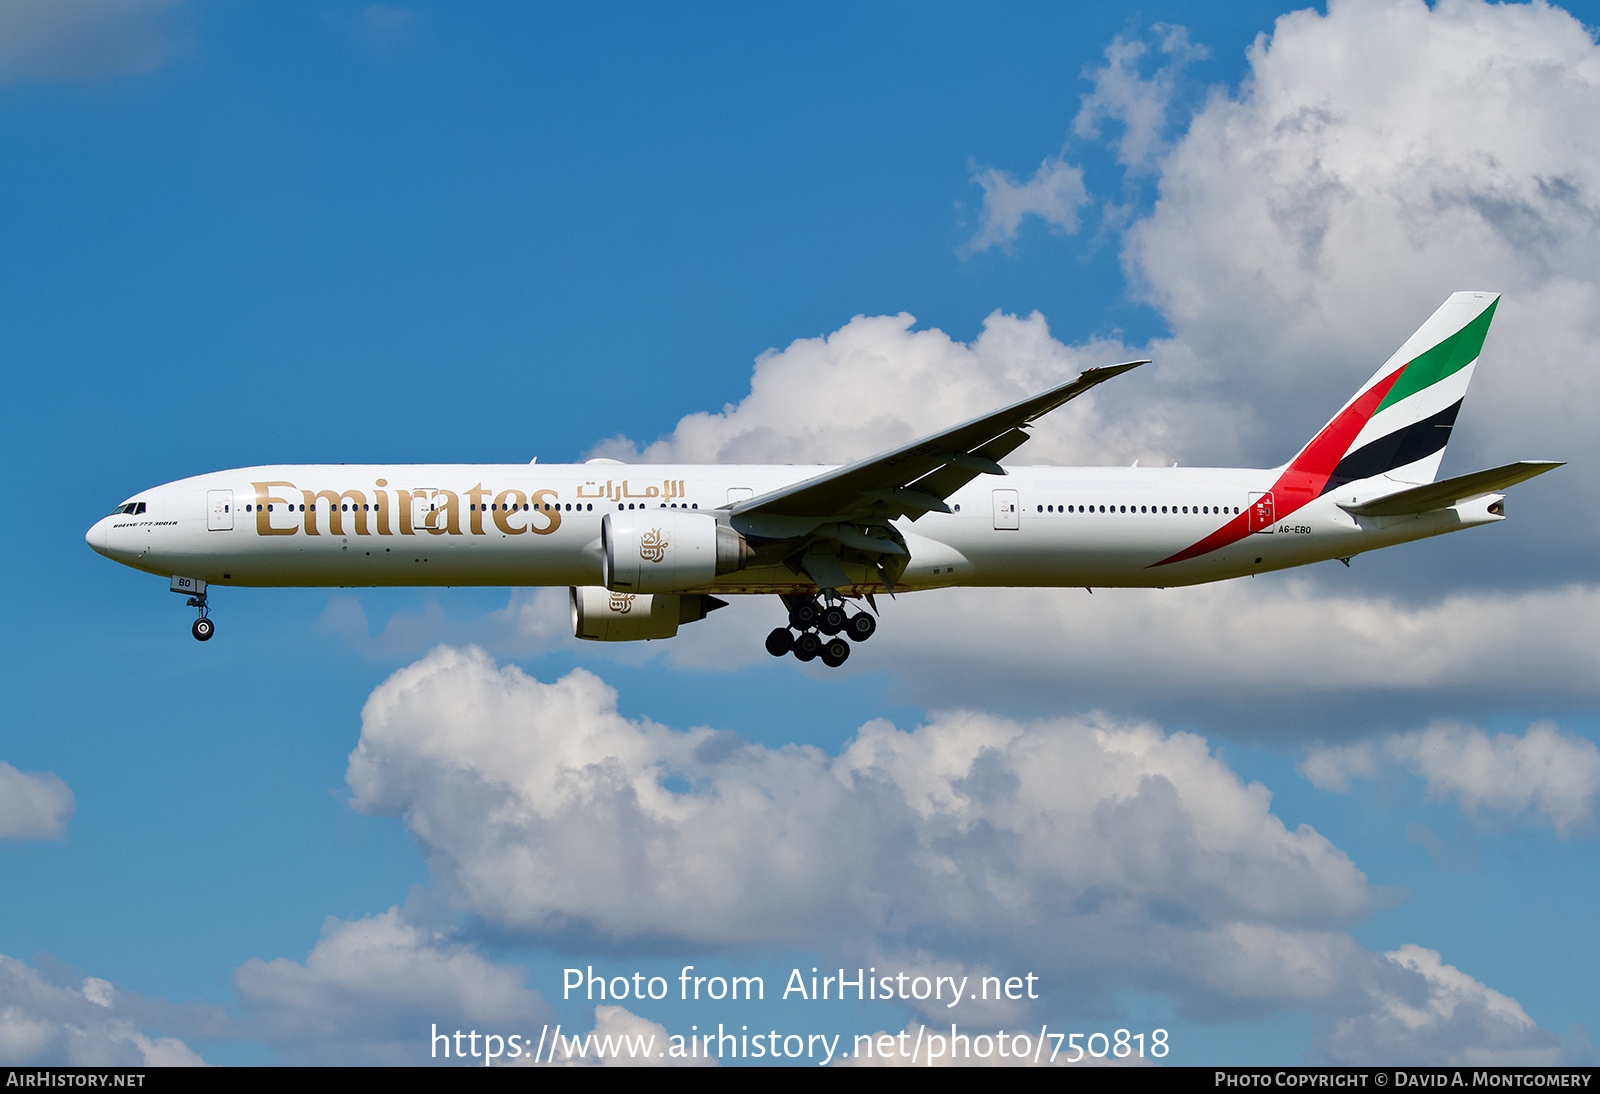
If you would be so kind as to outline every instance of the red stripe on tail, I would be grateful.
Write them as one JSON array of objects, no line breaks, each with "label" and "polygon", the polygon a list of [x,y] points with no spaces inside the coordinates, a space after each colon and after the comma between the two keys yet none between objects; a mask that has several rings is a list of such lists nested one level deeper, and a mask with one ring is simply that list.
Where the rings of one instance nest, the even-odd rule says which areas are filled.
[{"label": "red stripe on tail", "polygon": [[[1320,495],[1333,471],[1404,370],[1402,366],[1358,396],[1306,445],[1271,488],[1278,519],[1289,515]],[[1242,539],[1251,533],[1250,514],[1246,510],[1192,546],[1154,564],[1150,568],[1183,561],[1205,554]]]}]

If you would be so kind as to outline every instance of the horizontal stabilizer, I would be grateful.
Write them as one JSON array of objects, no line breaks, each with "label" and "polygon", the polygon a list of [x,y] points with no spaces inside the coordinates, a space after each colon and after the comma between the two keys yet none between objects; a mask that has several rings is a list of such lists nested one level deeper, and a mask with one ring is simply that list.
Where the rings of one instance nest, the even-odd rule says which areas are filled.
[{"label": "horizontal stabilizer", "polygon": [[1466,500],[1499,491],[1563,465],[1562,461],[1521,461],[1515,463],[1405,490],[1361,503],[1340,503],[1338,507],[1355,516],[1390,516],[1411,515],[1452,506]]}]

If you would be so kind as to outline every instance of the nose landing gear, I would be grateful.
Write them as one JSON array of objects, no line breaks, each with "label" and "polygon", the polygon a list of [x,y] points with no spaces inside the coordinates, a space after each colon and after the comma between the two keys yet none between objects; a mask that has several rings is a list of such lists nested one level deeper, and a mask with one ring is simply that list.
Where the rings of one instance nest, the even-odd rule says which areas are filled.
[{"label": "nose landing gear", "polygon": [[838,636],[841,632],[855,642],[865,641],[875,633],[877,622],[868,612],[849,613],[841,600],[830,594],[822,605],[812,596],[786,595],[782,598],[789,611],[789,627],[777,627],[765,639],[765,649],[776,658],[792,653],[799,661],[806,662],[819,658],[829,667],[838,667],[848,659],[851,650],[850,643]]},{"label": "nose landing gear", "polygon": [[185,605],[198,609],[198,615],[191,628],[191,633],[196,640],[203,642],[208,641],[215,633],[214,623],[209,617],[207,590],[206,580],[179,576],[172,576],[170,591],[182,594],[190,594]]}]

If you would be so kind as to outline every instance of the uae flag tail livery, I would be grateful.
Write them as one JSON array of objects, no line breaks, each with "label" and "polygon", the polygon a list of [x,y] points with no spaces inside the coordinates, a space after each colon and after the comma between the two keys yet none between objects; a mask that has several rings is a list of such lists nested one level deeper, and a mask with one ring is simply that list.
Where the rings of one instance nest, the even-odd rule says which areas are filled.
[{"label": "uae flag tail livery", "polygon": [[[1433,484],[1499,301],[1499,294],[1484,292],[1456,292],[1398,349],[1291,461],[1280,469],[1268,492],[1255,494],[1251,509],[1186,549],[1156,563],[1159,567],[1201,556],[1290,517],[1324,495],[1334,495],[1350,484],[1376,479],[1400,487]],[[1477,493],[1486,494],[1560,465],[1549,461],[1527,461],[1462,478],[1463,485],[1491,476]],[[1423,492],[1412,490],[1386,497],[1396,516],[1408,510],[1393,503],[1404,495],[1427,501]],[[1376,516],[1380,510],[1360,506],[1354,494],[1341,508]],[[1447,506],[1462,498],[1449,497]],[[1423,505],[1419,512],[1438,505]]]},{"label": "uae flag tail livery", "polygon": [[1297,476],[1290,489],[1309,500],[1354,481],[1386,475],[1398,481],[1416,484],[1433,483],[1497,306],[1498,294],[1464,292],[1453,294],[1379,370],[1286,467],[1285,476]]}]

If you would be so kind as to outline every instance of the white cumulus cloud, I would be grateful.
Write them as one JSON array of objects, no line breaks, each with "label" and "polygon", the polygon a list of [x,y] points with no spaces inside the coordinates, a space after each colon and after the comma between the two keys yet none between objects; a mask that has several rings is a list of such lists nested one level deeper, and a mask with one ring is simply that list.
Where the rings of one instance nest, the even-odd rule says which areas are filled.
[{"label": "white cumulus cloud", "polygon": [[408,921],[399,908],[351,922],[328,918],[321,938],[304,961],[251,959],[234,971],[235,996],[249,1016],[238,1032],[276,1047],[290,1061],[329,1064],[367,1063],[402,1064],[431,1058],[428,1034],[472,1027],[502,1035],[534,1033],[553,1013],[540,994],[524,987],[525,974],[519,969],[491,962],[446,934]]},{"label": "white cumulus cloud", "polygon": [[[863,458],[1069,381],[1087,368],[1149,355],[1116,341],[1095,340],[1073,347],[1053,338],[1041,314],[1020,317],[994,312],[972,343],[963,343],[936,329],[916,330],[912,315],[856,317],[837,331],[764,353],[755,363],[749,395],[719,412],[686,415],[667,437],[644,445],[620,436],[597,446],[590,454],[632,461],[702,463],[843,463]],[[1032,439],[1007,462],[1081,464],[1164,463],[1176,452],[1203,445],[1220,452],[1238,452],[1217,438],[1237,432],[1237,413],[1195,391],[1193,361],[1179,345],[1157,362],[1098,388],[1035,423]]]},{"label": "white cumulus cloud", "polygon": [[119,990],[109,982],[99,978],[74,976],[74,983],[56,983],[22,961],[0,954],[0,1065],[96,1067],[158,1067],[202,1065],[204,1060],[180,1038],[152,1031],[177,1025],[192,1027],[217,1026],[221,1016],[190,1009],[190,1013]]},{"label": "white cumulus cloud", "polygon": [[1390,967],[1378,970],[1370,1001],[1373,1009],[1363,1014],[1337,1019],[1318,1028],[1312,1062],[1337,1066],[1400,1065],[1552,1066],[1571,1062],[1587,1045],[1566,1045],[1556,1035],[1536,1025],[1517,1002],[1442,961],[1440,953],[1410,943],[1383,955]]},{"label": "white cumulus cloud", "polygon": [[1011,174],[993,167],[973,168],[973,179],[983,190],[983,208],[978,231],[959,251],[964,256],[985,251],[997,245],[1007,250],[1016,241],[1024,217],[1036,216],[1058,233],[1073,234],[1081,225],[1079,210],[1091,200],[1083,182],[1083,169],[1056,157],[1044,161],[1026,182],[1020,182]]},{"label": "white cumulus cloud", "polygon": [[1600,130],[1589,122],[1600,110],[1600,48],[1580,22],[1558,7],[1459,0],[1333,0],[1324,14],[1309,9],[1286,14],[1249,51],[1250,76],[1231,94],[1211,95],[1161,164],[1158,203],[1125,236],[1128,264],[1177,337],[1204,359],[1225,364],[1226,385],[1258,410],[1274,450],[1292,441],[1308,423],[1276,412],[1313,394],[1321,401],[1342,399],[1453,290],[1488,289],[1505,293],[1462,424],[1472,447],[1494,441],[1493,458],[1600,455],[1591,423],[1600,401],[1600,219]]},{"label": "white cumulus cloud", "polygon": [[[989,680],[1056,697],[1092,695],[1097,703],[1111,690],[1137,691],[1142,701],[1183,696],[1192,707],[1235,699],[1269,687],[1281,698],[1354,692],[1425,695],[1446,689],[1503,700],[1508,695],[1593,701],[1600,673],[1600,589],[1581,586],[1516,594],[1461,592],[1416,604],[1354,588],[1340,593],[1295,577],[1165,590],[955,590],[899,597],[870,644],[860,649],[862,667],[893,667],[926,702],[944,702]],[[939,656],[957,640],[962,644],[960,662]]]},{"label": "white cumulus cloud", "polygon": [[1156,23],[1157,49],[1168,58],[1149,79],[1141,75],[1140,63],[1150,50],[1146,42],[1117,35],[1105,49],[1105,66],[1084,73],[1095,89],[1085,96],[1072,126],[1076,135],[1087,138],[1100,138],[1100,124],[1108,120],[1120,123],[1123,135],[1115,142],[1118,162],[1133,170],[1150,169],[1167,149],[1165,131],[1169,124],[1169,110],[1177,81],[1187,63],[1209,56],[1209,49],[1190,42],[1185,27]]},{"label": "white cumulus cloud", "polygon": [[[1266,788],[1242,783],[1197,737],[1093,718],[1023,724],[979,714],[945,714],[912,732],[870,722],[838,757],[805,747],[764,748],[712,728],[681,732],[619,716],[611,688],[581,669],[547,685],[473,650],[441,649],[391,677],[369,700],[348,775],[358,809],[403,816],[439,879],[462,905],[503,929],[539,936],[577,925],[610,940],[669,938],[693,944],[904,947],[907,941],[950,957],[982,940],[985,951],[1016,948],[1065,972],[1088,993],[1130,975],[1192,994],[1279,998],[1288,987],[1266,954],[1303,950],[1305,938],[1337,938],[1371,901],[1365,877],[1311,828],[1289,831],[1272,814]],[[1262,958],[1258,975],[1227,968],[1245,939]],[[675,776],[688,781],[681,793],[665,786]]]},{"label": "white cumulus cloud", "polygon": [[1375,893],[1347,857],[1307,825],[1291,831],[1272,813],[1268,789],[1243,782],[1197,736],[1094,716],[1023,723],[971,712],[944,712],[911,732],[871,721],[839,755],[801,746],[760,747],[725,729],[676,730],[618,715],[613,690],[581,668],[547,685],[474,650],[442,648],[390,677],[369,699],[348,776],[357,809],[401,816],[427,855],[439,891],[495,928],[532,939],[573,931],[625,946],[807,946],[834,953],[900,954],[916,966],[969,969],[973,953],[1072,985],[1052,1006],[1093,1007],[1130,988],[1164,993],[1182,1013],[1211,1021],[1292,1006],[1314,1016],[1319,1054],[1336,1061],[1361,1057],[1364,1029],[1382,1026],[1381,1058],[1540,1060],[1566,1057],[1560,1038],[1533,1024],[1516,1004],[1414,946],[1386,956],[1363,949],[1347,931],[1372,906]]},{"label": "white cumulus cloud", "polygon": [[52,772],[23,772],[4,762],[0,762],[0,840],[61,839],[67,823],[77,811],[75,797],[66,782]]},{"label": "white cumulus cloud", "polygon": [[1490,734],[1477,727],[1439,721],[1421,731],[1392,735],[1379,741],[1315,749],[1309,752],[1300,769],[1317,787],[1346,792],[1351,776],[1373,778],[1386,766],[1396,766],[1426,780],[1428,798],[1456,800],[1464,812],[1472,816],[1514,818],[1530,813],[1554,828],[1560,837],[1594,833],[1596,801],[1600,794],[1600,750],[1586,738],[1563,733],[1548,721],[1535,724],[1522,734]]},{"label": "white cumulus cloud", "polygon": [[[922,705],[953,705],[979,694],[1004,695],[1011,709],[1059,709],[1064,704],[1128,707],[1183,703],[1193,717],[1270,689],[1280,703],[1332,696],[1364,696],[1373,701],[1448,693],[1455,702],[1491,700],[1587,703],[1600,699],[1600,589],[1582,585],[1511,593],[1463,591],[1415,603],[1363,590],[1359,563],[1350,571],[1332,566],[1345,591],[1289,576],[1168,590],[954,589],[880,598],[880,629],[840,670],[794,667],[817,674],[893,671],[899,689]],[[775,597],[734,597],[728,608],[683,629],[669,642],[581,645],[571,635],[565,589],[513,593],[506,607],[476,620],[451,622],[440,612],[394,616],[376,638],[367,638],[365,617],[353,597],[334,598],[325,620],[374,658],[417,657],[438,642],[479,643],[507,657],[580,647],[586,657],[637,663],[658,656],[685,670],[725,672],[769,662],[761,639],[784,618]],[[1316,734],[1317,726],[1283,725],[1274,732]]]}]

